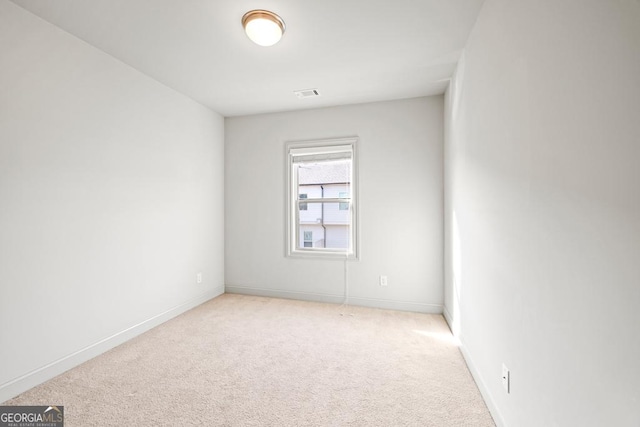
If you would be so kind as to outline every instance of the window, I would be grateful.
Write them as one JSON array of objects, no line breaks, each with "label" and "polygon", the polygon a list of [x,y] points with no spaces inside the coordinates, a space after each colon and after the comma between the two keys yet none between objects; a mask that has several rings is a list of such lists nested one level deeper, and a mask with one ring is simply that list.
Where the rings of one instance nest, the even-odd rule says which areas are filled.
[{"label": "window", "polygon": [[[349,208],[349,204],[347,203],[341,202],[339,205],[339,209],[342,210],[348,210]],[[340,192],[339,194],[339,198],[348,198],[348,193],[346,192]]]},{"label": "window", "polygon": [[287,252],[288,256],[357,257],[357,199],[357,179],[356,137],[334,140],[287,143],[286,150],[288,171],[287,172]]},{"label": "window", "polygon": [[[305,203],[300,203],[299,205],[299,209],[302,210],[307,210],[307,204]],[[307,199],[307,194],[299,194],[299,199],[304,200],[302,199]]]},{"label": "window", "polygon": [[304,231],[304,247],[313,247],[313,232],[311,231]]}]

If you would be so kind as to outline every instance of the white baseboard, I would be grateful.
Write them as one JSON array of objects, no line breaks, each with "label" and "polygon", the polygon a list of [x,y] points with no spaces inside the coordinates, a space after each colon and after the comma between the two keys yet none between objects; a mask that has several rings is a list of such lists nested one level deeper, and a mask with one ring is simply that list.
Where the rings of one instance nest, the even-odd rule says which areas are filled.
[{"label": "white baseboard", "polygon": [[[279,298],[331,303],[340,304],[344,302],[344,295],[321,294],[304,292],[290,291],[269,289],[227,285],[224,292],[231,293]],[[442,314],[443,310],[443,306],[439,304],[431,304],[388,300],[356,297],[349,297],[348,303],[352,305],[368,307],[433,314]]]},{"label": "white baseboard", "polygon": [[28,373],[23,375],[0,386],[0,402],[4,402],[34,387],[115,347],[165,322],[203,303],[224,293],[224,287],[220,286],[188,301],[104,339]]},{"label": "white baseboard", "polygon": [[482,377],[477,369],[469,352],[464,344],[462,336],[460,339],[460,344],[459,348],[467,365],[490,412],[497,427],[507,427],[498,408]]},{"label": "white baseboard", "polygon": [[448,325],[450,330],[453,331],[453,318],[448,310],[446,306],[443,306],[443,315]]}]

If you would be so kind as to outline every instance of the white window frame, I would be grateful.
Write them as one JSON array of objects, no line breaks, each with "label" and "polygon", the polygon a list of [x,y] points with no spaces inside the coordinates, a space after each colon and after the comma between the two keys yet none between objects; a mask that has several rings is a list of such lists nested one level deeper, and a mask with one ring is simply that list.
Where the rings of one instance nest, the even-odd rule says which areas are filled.
[{"label": "white window frame", "polygon": [[[358,205],[358,172],[357,137],[344,137],[346,138],[289,142],[285,144],[286,164],[286,255],[290,257],[349,259],[358,259],[359,236]],[[350,247],[346,249],[320,248],[309,248],[299,247],[299,215],[298,204],[303,200],[299,200],[299,191],[296,174],[294,174],[294,158],[302,152],[306,155],[313,154],[318,154],[347,151],[347,146],[351,153],[351,169],[350,198],[326,198],[321,200],[326,203],[349,203],[350,221]],[[320,199],[307,198],[303,201],[307,203],[319,202]]]}]

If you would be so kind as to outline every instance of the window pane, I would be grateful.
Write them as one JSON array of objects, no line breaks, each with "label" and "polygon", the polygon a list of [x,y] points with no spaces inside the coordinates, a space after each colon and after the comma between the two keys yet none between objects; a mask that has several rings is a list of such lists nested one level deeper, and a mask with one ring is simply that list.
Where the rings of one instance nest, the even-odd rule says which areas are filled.
[{"label": "window pane", "polygon": [[[351,234],[350,227],[350,211],[340,210],[340,203],[307,202],[308,206],[308,210],[300,213],[298,228],[298,247],[308,247],[330,249],[341,249],[348,250],[350,247],[350,238]],[[306,244],[312,242],[312,247]]]},{"label": "window pane", "polygon": [[[305,203],[300,203],[299,206],[299,210],[307,210],[307,204]],[[300,194],[299,195],[299,199],[307,199],[307,197],[308,195],[304,193]]]}]

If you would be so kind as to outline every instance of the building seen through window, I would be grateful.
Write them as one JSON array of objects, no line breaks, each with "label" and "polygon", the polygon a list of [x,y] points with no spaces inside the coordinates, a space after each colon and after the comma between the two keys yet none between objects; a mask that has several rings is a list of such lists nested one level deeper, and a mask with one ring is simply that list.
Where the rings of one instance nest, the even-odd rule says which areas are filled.
[{"label": "building seen through window", "polygon": [[348,196],[350,188],[351,172],[351,159],[342,159],[296,164],[299,200],[314,199],[345,199],[345,201],[331,202],[309,202],[299,203],[299,229],[300,247],[305,247],[339,249],[349,249],[350,219]]}]

